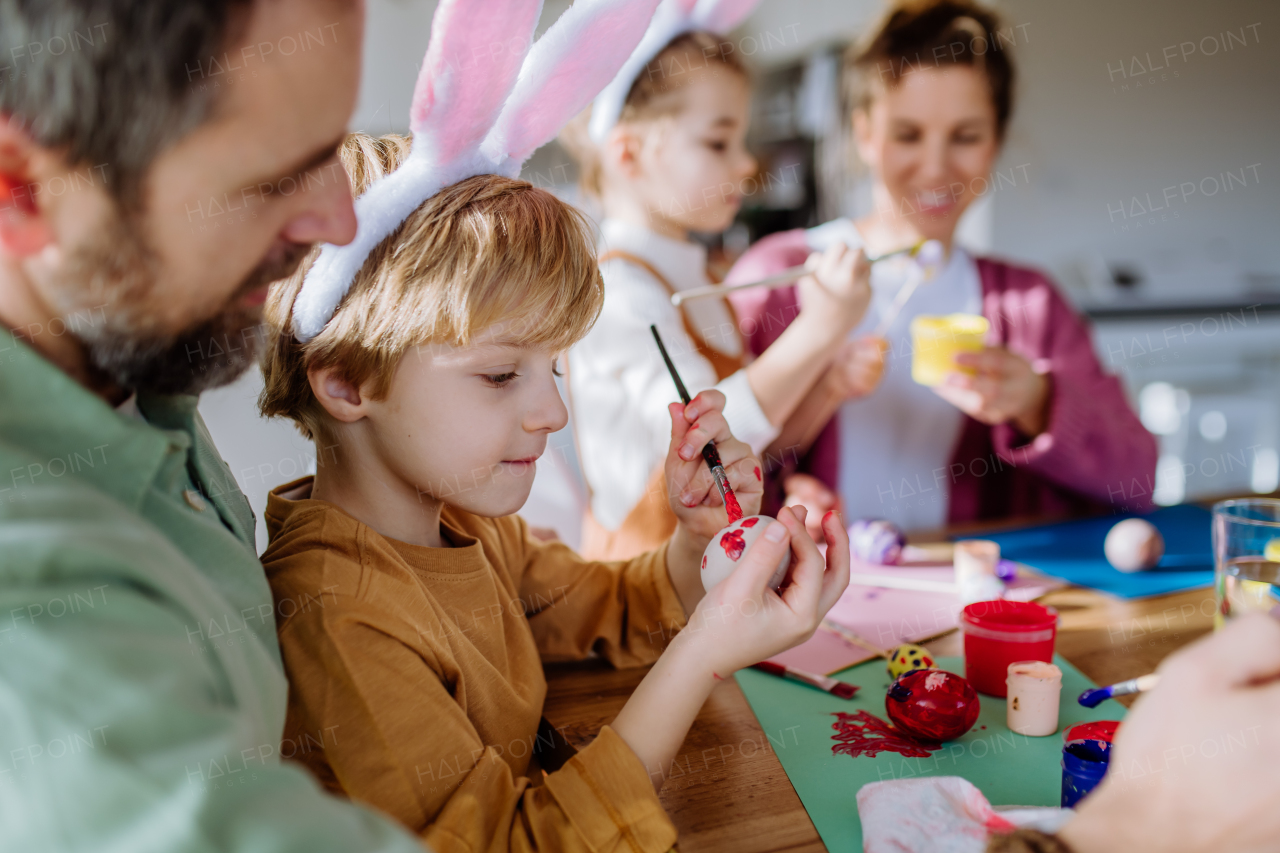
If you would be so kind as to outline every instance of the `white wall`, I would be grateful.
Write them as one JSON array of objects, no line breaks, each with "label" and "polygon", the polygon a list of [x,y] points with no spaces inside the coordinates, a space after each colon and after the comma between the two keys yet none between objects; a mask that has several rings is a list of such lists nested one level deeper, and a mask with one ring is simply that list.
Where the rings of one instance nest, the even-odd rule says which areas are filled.
[{"label": "white wall", "polygon": [[[1009,0],[1008,18],[1027,25],[1028,43],[1018,45],[1017,59],[1023,82],[1005,164],[1027,164],[1030,183],[995,199],[995,240],[998,250],[1061,270],[1075,258],[1094,252],[1110,260],[1133,259],[1150,273],[1152,291],[1217,291],[1240,285],[1240,273],[1280,273],[1280,244],[1275,239],[1280,219],[1280,119],[1276,90],[1280,69],[1280,6],[1261,0],[1170,0],[1156,4],[1144,2]],[[1247,184],[1206,196],[1227,171],[1242,174]],[[1162,191],[1189,183],[1197,185],[1183,200],[1180,189],[1167,205]],[[1131,216],[1147,206],[1147,193],[1159,210],[1148,216]],[[1221,46],[1228,30],[1236,34],[1228,52]],[[1173,61],[1163,59],[1163,49],[1174,45]],[[1147,65],[1161,67],[1152,74],[1139,73]]]}]

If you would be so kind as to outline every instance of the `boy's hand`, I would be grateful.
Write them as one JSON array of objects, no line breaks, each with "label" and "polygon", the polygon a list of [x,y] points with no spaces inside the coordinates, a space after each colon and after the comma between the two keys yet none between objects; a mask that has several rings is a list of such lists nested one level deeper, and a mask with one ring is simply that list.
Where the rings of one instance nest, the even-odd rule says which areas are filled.
[{"label": "boy's hand", "polygon": [[701,454],[702,447],[709,441],[714,441],[732,488],[746,516],[758,514],[761,503],[763,489],[760,465],[746,444],[733,437],[723,415],[725,396],[715,389],[700,392],[687,406],[674,402],[669,408],[672,421],[672,435],[665,466],[670,506],[693,543],[700,542],[698,556],[715,534],[728,523],[723,502],[710,471]]},{"label": "boy's hand", "polygon": [[[842,519],[836,512],[828,512],[821,524],[828,548],[825,561],[805,529],[805,509],[784,508],[750,547],[733,573],[706,593],[676,641],[697,646],[694,657],[718,679],[779,653],[808,639],[848,585],[850,560],[849,541]],[[781,558],[789,547],[793,558],[788,582],[779,595],[767,586]]]},{"label": "boy's hand", "polygon": [[801,316],[825,323],[834,323],[839,334],[845,334],[860,322],[870,304],[872,293],[870,282],[871,267],[863,250],[851,250],[843,241],[832,245],[824,253],[811,253],[805,265],[812,271],[798,280],[797,285]]},{"label": "boy's hand", "polygon": [[845,342],[839,347],[824,379],[829,393],[841,402],[866,396],[875,390],[883,377],[885,357],[889,344],[883,337],[867,336]]}]

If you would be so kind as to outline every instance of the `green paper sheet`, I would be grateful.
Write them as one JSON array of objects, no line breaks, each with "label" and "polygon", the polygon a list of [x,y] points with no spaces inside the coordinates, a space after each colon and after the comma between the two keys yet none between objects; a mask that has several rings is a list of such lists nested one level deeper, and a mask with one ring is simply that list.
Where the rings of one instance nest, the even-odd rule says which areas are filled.
[{"label": "green paper sheet", "polygon": [[[1110,699],[1094,709],[1082,708],[1075,699],[1094,684],[1058,655],[1054,661],[1064,672],[1057,735],[1035,738],[1012,733],[1006,725],[1006,699],[979,694],[982,711],[972,730],[927,758],[909,758],[886,752],[874,758],[832,754],[834,712],[865,710],[887,721],[884,700],[890,681],[883,660],[876,659],[842,671],[834,677],[861,687],[854,700],[842,700],[821,691],[754,670],[742,670],[735,676],[826,847],[832,851],[861,851],[862,835],[855,795],[867,783],[894,778],[958,775],[969,780],[995,805],[1056,806],[1060,804],[1062,731],[1069,725],[1090,720],[1124,719],[1125,707]],[[962,658],[939,658],[941,669],[964,675]]]}]

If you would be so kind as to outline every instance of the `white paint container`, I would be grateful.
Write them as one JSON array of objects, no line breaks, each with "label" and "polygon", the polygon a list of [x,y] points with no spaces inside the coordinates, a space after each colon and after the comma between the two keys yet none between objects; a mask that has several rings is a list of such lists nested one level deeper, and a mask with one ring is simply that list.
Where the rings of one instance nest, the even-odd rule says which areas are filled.
[{"label": "white paint container", "polygon": [[1010,730],[1023,735],[1036,737],[1052,735],[1057,732],[1062,681],[1062,671],[1055,665],[1041,661],[1022,661],[1009,664],[1007,672],[1007,723]]}]

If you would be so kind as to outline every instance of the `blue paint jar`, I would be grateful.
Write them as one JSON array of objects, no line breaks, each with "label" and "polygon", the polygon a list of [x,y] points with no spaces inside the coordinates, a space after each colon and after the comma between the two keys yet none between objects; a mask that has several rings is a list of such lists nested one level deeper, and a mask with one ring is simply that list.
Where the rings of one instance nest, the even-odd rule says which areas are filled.
[{"label": "blue paint jar", "polygon": [[1075,725],[1064,732],[1064,747],[1061,765],[1062,771],[1061,806],[1065,808],[1072,808],[1102,781],[1108,768],[1113,734],[1120,723],[1112,721],[1099,721]]}]

